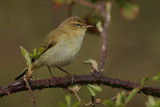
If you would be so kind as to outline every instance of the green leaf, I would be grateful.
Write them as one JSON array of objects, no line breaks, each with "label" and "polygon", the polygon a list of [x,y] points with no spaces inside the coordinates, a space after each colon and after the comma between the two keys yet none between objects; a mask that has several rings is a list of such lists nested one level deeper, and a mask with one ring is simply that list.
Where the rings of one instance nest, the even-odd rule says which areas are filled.
[{"label": "green leaf", "polygon": [[156,104],[155,99],[151,96],[148,97],[148,102],[146,102],[146,106],[149,107],[157,107],[155,106]]},{"label": "green leaf", "polygon": [[126,103],[128,103],[134,96],[139,90],[140,89],[136,88],[132,90],[126,99]]},{"label": "green leaf", "polygon": [[158,75],[153,77],[152,79],[156,81],[160,81],[160,73],[158,73]]},{"label": "green leaf", "polygon": [[30,57],[34,58],[33,57],[35,56],[31,53],[28,53]]},{"label": "green leaf", "polygon": [[103,91],[102,90],[102,88],[100,86],[90,85],[91,84],[87,85],[93,90],[97,92]]},{"label": "green leaf", "polygon": [[124,107],[125,105],[126,95],[124,90],[122,93],[120,93],[117,95],[116,104],[117,107]]},{"label": "green leaf", "polygon": [[20,45],[21,52],[28,64],[31,65],[31,61],[28,51],[21,46]]},{"label": "green leaf", "polygon": [[74,103],[72,107],[78,107],[82,104],[79,102],[75,102],[77,103]]},{"label": "green leaf", "polygon": [[156,102],[156,107],[160,107],[160,100],[159,98]]},{"label": "green leaf", "polygon": [[36,56],[37,52],[37,48],[33,49],[33,55]]},{"label": "green leaf", "polygon": [[89,91],[92,96],[95,96],[95,91],[91,88],[90,88],[88,84],[87,87]]},{"label": "green leaf", "polygon": [[154,97],[150,96],[148,96],[148,102],[144,103],[146,104],[146,107],[160,107],[160,99],[156,100],[155,101]]},{"label": "green leaf", "polygon": [[120,12],[124,18],[129,19],[129,20],[134,19],[138,16],[139,12],[139,6],[130,0],[116,0],[116,2],[118,5],[120,9]]},{"label": "green leaf", "polygon": [[160,76],[154,76],[152,79],[156,81],[160,81]]},{"label": "green leaf", "polygon": [[59,103],[59,107],[66,107],[68,106],[63,103]]},{"label": "green leaf", "polygon": [[140,88],[143,88],[149,78],[149,76],[145,76],[142,80],[141,83]]},{"label": "green leaf", "polygon": [[109,99],[103,101],[103,105],[107,106],[108,107],[115,107],[114,102],[111,100],[107,100]]},{"label": "green leaf", "polygon": [[39,52],[35,55],[38,57],[43,53],[45,49],[43,48],[41,48],[37,51]]},{"label": "green leaf", "polygon": [[96,25],[96,26],[98,30],[98,31],[102,33],[103,31],[102,22],[100,21],[98,21]]},{"label": "green leaf", "polygon": [[67,105],[67,107],[71,107],[71,96],[70,95],[66,95],[65,98]]}]

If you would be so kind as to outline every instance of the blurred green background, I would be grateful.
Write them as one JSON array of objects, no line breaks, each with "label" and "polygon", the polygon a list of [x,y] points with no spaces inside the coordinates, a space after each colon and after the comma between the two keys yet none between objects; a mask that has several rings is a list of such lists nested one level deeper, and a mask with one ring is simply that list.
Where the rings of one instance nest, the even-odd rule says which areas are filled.
[{"label": "blurred green background", "polygon": [[[123,18],[120,14],[117,6],[113,0],[112,13],[112,18],[109,35],[108,36],[108,60],[104,72],[107,76],[114,78],[118,78],[124,80],[134,81],[138,83],[147,73],[151,77],[155,75],[159,72],[160,66],[160,47],[159,49],[160,41],[160,14],[160,6],[159,8],[160,1],[136,1],[140,8],[140,13],[138,18],[132,21],[129,21]],[[26,65],[25,61],[20,52],[19,46],[22,46],[31,52],[33,48],[39,47],[46,35],[60,24],[60,22],[67,18],[67,12],[64,6],[57,11],[53,10],[53,2],[50,0],[1,0],[0,3],[0,71],[0,86],[2,86],[13,83],[16,76],[23,70]],[[75,62],[63,68],[71,73],[80,74],[86,73],[90,73],[90,66],[82,63],[89,58],[96,59],[98,62],[100,58],[101,37],[97,34],[89,33],[89,31],[86,35],[80,54]],[[59,89],[51,88],[52,89],[35,90],[34,93],[37,103],[37,107],[58,107],[59,102],[65,102],[64,97],[66,94],[63,89]],[[0,99],[0,107],[14,107],[12,106],[21,107],[19,106],[28,107],[34,106],[30,100],[30,95],[28,91],[25,91],[6,96]],[[112,89],[111,87],[103,86],[103,92],[98,93],[96,97],[103,99],[109,99],[115,96],[117,92],[121,92],[121,89]],[[144,101],[148,100],[146,96],[137,94],[133,99],[128,105],[128,107],[141,107],[145,106]],[[83,17],[87,12],[90,8],[78,4],[74,4],[72,14]],[[43,67],[37,70],[36,70],[33,76],[37,79],[50,78],[49,71],[48,73],[47,67]],[[88,91],[86,88],[82,88],[79,94],[86,102],[90,101],[90,96]],[[150,79],[147,84],[153,86],[159,86],[159,82],[155,82]],[[53,69],[56,76],[63,76],[64,74],[60,72],[56,69]],[[73,102],[77,101],[73,95]],[[100,107],[103,105],[98,105],[95,107]]]}]

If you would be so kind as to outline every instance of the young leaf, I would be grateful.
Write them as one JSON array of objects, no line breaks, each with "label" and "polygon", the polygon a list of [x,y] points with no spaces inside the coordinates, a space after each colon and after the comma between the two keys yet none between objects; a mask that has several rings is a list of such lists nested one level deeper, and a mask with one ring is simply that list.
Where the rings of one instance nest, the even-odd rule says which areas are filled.
[{"label": "young leaf", "polygon": [[102,22],[100,21],[98,21],[96,25],[96,26],[98,30],[98,31],[102,33],[103,31]]},{"label": "young leaf", "polygon": [[154,76],[152,79],[156,81],[160,81],[160,73],[157,74],[159,75]]},{"label": "young leaf", "polygon": [[21,52],[28,64],[31,65],[31,59],[30,59],[28,51],[21,46],[20,45]]},{"label": "young leaf", "polygon": [[116,103],[116,107],[124,107],[125,105],[126,95],[124,90],[123,92],[118,94],[117,96]]},{"label": "young leaf", "polygon": [[132,90],[126,99],[126,103],[128,103],[134,96],[139,90],[140,89],[136,88]]},{"label": "young leaf", "polygon": [[160,107],[160,100],[159,98],[156,102],[156,107]]},{"label": "young leaf", "polygon": [[103,91],[101,90],[103,89],[99,86],[97,86],[89,84],[88,86],[93,90],[97,92]]},{"label": "young leaf", "polygon": [[115,107],[114,102],[111,100],[107,100],[109,99],[103,101],[103,105],[107,106],[108,107]]},{"label": "young leaf", "polygon": [[67,105],[67,107],[71,107],[71,96],[70,95],[66,95],[65,98]]},{"label": "young leaf", "polygon": [[92,96],[95,96],[95,91],[91,88],[90,88],[88,84],[87,87],[89,91]]},{"label": "young leaf", "polygon": [[39,48],[38,53],[37,52],[36,57],[38,57],[43,53],[45,49],[43,48]]},{"label": "young leaf", "polygon": [[91,59],[88,60],[83,63],[87,64],[91,64],[92,69],[91,72],[96,71],[98,72],[98,68],[97,63],[95,60]]},{"label": "young leaf", "polygon": [[28,53],[31,58],[33,58],[35,56],[31,53]]},{"label": "young leaf", "polygon": [[149,76],[145,76],[142,80],[140,86],[140,88],[143,88],[149,78]]},{"label": "young leaf", "polygon": [[78,107],[82,104],[80,102],[76,102],[75,105],[74,103],[72,107]]},{"label": "young leaf", "polygon": [[146,102],[146,106],[148,107],[156,107],[155,104],[156,106],[156,102],[155,99],[151,96],[148,97],[148,102]]},{"label": "young leaf", "polygon": [[66,107],[68,106],[63,103],[59,103],[59,107]]},{"label": "young leaf", "polygon": [[134,19],[138,16],[139,12],[139,6],[130,0],[116,0],[117,3],[120,9],[120,12],[124,18],[129,19],[129,20]]},{"label": "young leaf", "polygon": [[29,55],[28,51],[21,46],[20,47],[22,54],[27,62],[28,70],[27,76],[30,77],[31,77],[32,73],[32,69],[33,67],[30,56]]},{"label": "young leaf", "polygon": [[72,86],[71,90],[76,93],[80,90],[81,87],[77,85],[73,87]]},{"label": "young leaf", "polygon": [[37,48],[33,49],[33,55],[36,56],[37,52]]},{"label": "young leaf", "polygon": [[146,104],[146,107],[160,107],[160,99],[156,100],[151,96],[148,97],[148,102],[144,103]]}]

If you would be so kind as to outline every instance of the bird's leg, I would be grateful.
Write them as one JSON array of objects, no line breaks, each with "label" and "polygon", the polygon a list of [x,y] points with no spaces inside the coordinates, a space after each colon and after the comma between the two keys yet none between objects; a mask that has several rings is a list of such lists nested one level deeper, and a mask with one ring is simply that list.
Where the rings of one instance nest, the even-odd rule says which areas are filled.
[{"label": "bird's leg", "polygon": [[53,76],[51,70],[49,66],[47,66],[48,69],[51,76],[52,78]]},{"label": "bird's leg", "polygon": [[70,76],[71,84],[73,84],[73,79],[72,75],[63,69],[59,67],[57,68],[59,69],[65,73]]},{"label": "bird's leg", "polygon": [[54,77],[49,66],[47,66],[47,67],[52,78],[56,78],[56,79],[60,84],[60,79],[58,77]]}]

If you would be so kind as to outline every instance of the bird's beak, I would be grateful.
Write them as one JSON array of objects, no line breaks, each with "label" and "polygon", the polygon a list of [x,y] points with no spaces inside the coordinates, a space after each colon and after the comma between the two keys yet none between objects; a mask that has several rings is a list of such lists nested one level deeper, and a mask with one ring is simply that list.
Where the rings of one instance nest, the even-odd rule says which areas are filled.
[{"label": "bird's beak", "polygon": [[87,29],[89,27],[95,27],[92,25],[88,25],[86,24]]}]

